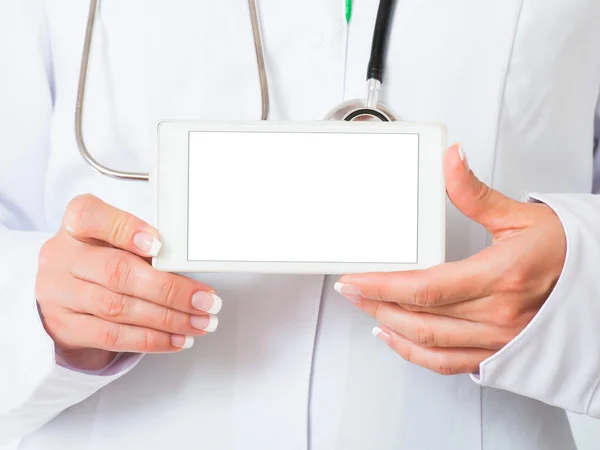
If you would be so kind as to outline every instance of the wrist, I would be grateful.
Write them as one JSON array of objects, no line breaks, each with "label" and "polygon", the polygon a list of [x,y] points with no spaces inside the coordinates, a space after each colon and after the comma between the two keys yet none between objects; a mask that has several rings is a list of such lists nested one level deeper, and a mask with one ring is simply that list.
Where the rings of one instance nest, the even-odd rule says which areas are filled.
[{"label": "wrist", "polygon": [[55,345],[55,355],[56,363],[63,367],[80,371],[91,372],[101,371],[107,368],[114,362],[119,353],[96,349],[70,349]]}]

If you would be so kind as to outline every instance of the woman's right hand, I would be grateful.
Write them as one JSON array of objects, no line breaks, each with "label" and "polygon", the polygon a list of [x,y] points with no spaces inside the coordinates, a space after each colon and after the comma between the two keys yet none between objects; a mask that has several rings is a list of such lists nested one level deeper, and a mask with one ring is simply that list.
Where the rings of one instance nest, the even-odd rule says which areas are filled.
[{"label": "woman's right hand", "polygon": [[66,209],[61,228],[55,236],[44,244],[40,252],[38,273],[36,283],[36,295],[46,331],[54,341],[58,361],[81,370],[98,370],[107,366],[119,352],[152,353],[176,352],[193,345],[193,337],[216,330],[218,320],[215,314],[221,309],[222,301],[209,286],[179,275],[158,271],[150,265],[149,257],[156,256],[161,246],[157,231],[135,216],[113,207],[91,195],[82,195],[72,200]]}]

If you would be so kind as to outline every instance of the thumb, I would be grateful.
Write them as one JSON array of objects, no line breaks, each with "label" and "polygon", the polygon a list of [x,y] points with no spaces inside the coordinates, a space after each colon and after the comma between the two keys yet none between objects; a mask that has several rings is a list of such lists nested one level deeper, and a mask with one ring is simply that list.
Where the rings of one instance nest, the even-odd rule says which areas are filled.
[{"label": "thumb", "polygon": [[133,215],[109,205],[100,199],[90,194],[85,194],[74,198],[67,207],[63,220],[64,227],[71,237],[80,241],[88,243],[99,241],[119,249],[145,257],[153,257],[157,255],[162,245],[156,230],[146,223]]},{"label": "thumb", "polygon": [[466,216],[482,225],[491,233],[509,228],[518,227],[518,220],[523,209],[522,203],[506,197],[479,180],[470,169],[465,151],[460,144],[454,144],[446,153],[444,160],[444,173],[446,185],[446,190],[450,200],[457,209]]}]

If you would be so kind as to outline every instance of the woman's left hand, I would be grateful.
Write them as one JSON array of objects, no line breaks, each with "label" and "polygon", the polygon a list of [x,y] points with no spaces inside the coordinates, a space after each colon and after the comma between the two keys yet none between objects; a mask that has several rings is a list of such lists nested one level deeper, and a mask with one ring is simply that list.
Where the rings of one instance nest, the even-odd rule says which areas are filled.
[{"label": "woman's left hand", "polygon": [[566,240],[560,220],[550,207],[544,204],[519,202],[508,198],[488,187],[474,176],[460,147],[454,146],[445,154],[444,171],[448,196],[458,210],[487,229],[493,235],[493,244],[479,253],[462,261],[449,263],[424,270],[406,272],[344,275],[335,288],[382,324],[372,332],[406,360],[441,374],[473,373],[478,371],[480,363],[501,349],[524,329],[537,313],[549,296],[562,271],[566,253]]}]

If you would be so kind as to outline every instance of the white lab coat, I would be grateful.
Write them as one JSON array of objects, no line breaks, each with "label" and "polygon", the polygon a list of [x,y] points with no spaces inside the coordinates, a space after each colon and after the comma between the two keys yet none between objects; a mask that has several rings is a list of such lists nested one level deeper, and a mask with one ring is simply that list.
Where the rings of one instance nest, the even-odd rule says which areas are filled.
[{"label": "white lab coat", "polygon": [[[600,2],[589,0],[399,0],[392,30],[383,99],[406,120],[444,122],[448,127],[450,141],[462,141],[473,169],[482,180],[516,199],[531,193],[557,210],[568,237],[568,253],[563,275],[543,309],[521,335],[482,365],[479,380],[468,375],[443,377],[407,363],[369,334],[375,322],[332,291],[333,276],[197,275],[216,288],[224,300],[218,332],[197,340],[193,349],[172,355],[125,355],[103,374],[86,374],[55,365],[52,342],[40,324],[33,292],[39,246],[57,230],[66,203],[77,194],[88,192],[152,222],[152,188],[147,184],[115,181],[95,173],[79,158],[74,135],[74,108],[88,3],[80,0],[3,0],[0,6],[0,346],[0,445],[12,443],[22,450],[71,450],[192,448],[218,450],[363,450],[480,449],[567,450],[575,447],[563,408],[600,418],[600,333],[597,326],[600,319],[600,198],[591,195],[593,120],[600,82]],[[92,152],[105,164],[123,169],[148,170],[152,160],[152,124],[161,119],[258,119],[260,95],[246,0],[103,0],[90,69],[84,134]],[[271,95],[271,118],[283,120],[320,119],[341,100],[364,96],[364,78],[378,1],[354,0],[354,14],[348,33],[342,0],[259,0]],[[448,220],[448,258],[458,260],[483,248],[488,241],[485,231],[450,208]]]}]

